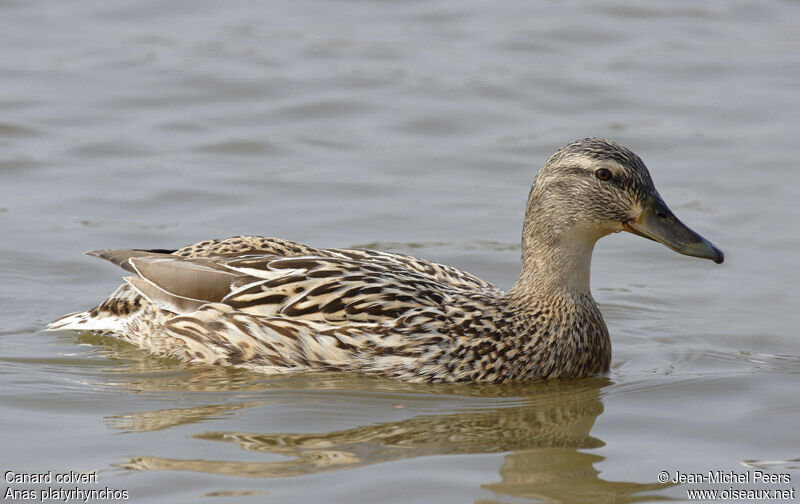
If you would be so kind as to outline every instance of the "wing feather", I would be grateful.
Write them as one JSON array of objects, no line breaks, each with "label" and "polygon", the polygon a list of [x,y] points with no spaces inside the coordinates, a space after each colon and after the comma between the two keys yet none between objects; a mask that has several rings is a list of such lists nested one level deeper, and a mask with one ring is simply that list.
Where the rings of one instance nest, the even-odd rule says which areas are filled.
[{"label": "wing feather", "polygon": [[186,314],[208,303],[222,303],[237,311],[258,316],[278,316],[290,319],[320,322],[339,327],[351,323],[401,324],[409,321],[427,323],[440,317],[455,292],[496,290],[491,284],[458,269],[405,255],[368,250],[344,249],[316,249],[284,240],[256,237],[238,237],[227,240],[202,242],[177,251],[113,250],[92,251],[88,254],[108,260],[137,275],[125,281],[149,300],[174,313]]}]

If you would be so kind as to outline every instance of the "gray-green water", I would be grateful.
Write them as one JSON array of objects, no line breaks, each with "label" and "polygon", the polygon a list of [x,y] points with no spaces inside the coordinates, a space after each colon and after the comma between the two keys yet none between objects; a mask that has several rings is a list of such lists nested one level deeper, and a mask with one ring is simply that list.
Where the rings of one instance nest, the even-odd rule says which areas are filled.
[{"label": "gray-green water", "polygon": [[[68,489],[125,489],[131,502],[624,502],[688,498],[687,489],[786,489],[800,487],[800,338],[798,334],[800,219],[797,149],[800,128],[800,4],[791,1],[431,2],[104,2],[3,2],[0,6],[0,470],[20,472],[99,471],[97,484],[48,485]],[[725,265],[687,258],[638,237],[617,235],[601,240],[595,253],[592,284],[612,334],[614,363],[607,378],[505,387],[417,386],[345,375],[269,377],[160,360],[111,339],[40,332],[45,323],[63,313],[89,307],[117,286],[122,272],[80,253],[93,248],[173,247],[212,237],[252,234],[278,236],[320,246],[366,246],[400,251],[461,267],[506,288],[516,279],[523,205],[537,168],[560,145],[584,136],[611,137],[638,152],[649,166],[660,192],[679,217],[728,253]],[[764,468],[790,476],[790,483],[659,486],[659,471],[753,473]],[[0,481],[0,491],[38,487]]]}]

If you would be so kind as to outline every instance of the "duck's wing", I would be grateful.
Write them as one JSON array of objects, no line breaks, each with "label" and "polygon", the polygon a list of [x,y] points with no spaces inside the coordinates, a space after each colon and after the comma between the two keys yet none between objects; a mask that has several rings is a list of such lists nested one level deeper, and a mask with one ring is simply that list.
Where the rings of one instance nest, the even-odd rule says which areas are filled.
[{"label": "duck's wing", "polygon": [[[173,314],[187,314],[207,303],[223,302],[249,313],[313,320],[339,325],[352,321],[387,321],[393,317],[400,318],[441,306],[440,300],[453,290],[475,292],[498,292],[494,286],[466,272],[419,258],[394,253],[352,249],[318,249],[282,239],[251,236],[241,236],[222,240],[209,240],[175,250],[110,250],[92,251],[87,254],[105,259],[135,274],[96,308],[61,317],[48,325],[48,330],[89,330],[116,331],[151,303]],[[427,313],[433,318],[439,314]]]},{"label": "duck's wing", "polygon": [[312,256],[345,258],[365,263],[394,264],[427,277],[435,281],[467,289],[496,289],[492,284],[462,270],[430,261],[402,254],[364,249],[320,249],[283,239],[257,236],[239,236],[221,240],[209,240],[190,245],[172,252],[173,254],[188,257],[230,256],[260,254],[265,256],[286,257]]},{"label": "duck's wing", "polygon": [[258,254],[279,257],[310,256],[326,255],[325,249],[320,249],[284,239],[258,236],[237,236],[225,239],[213,239],[195,243],[173,251],[168,251],[172,254],[187,257],[232,256],[248,254]]},{"label": "duck's wing", "polygon": [[129,261],[132,258],[141,257],[168,256],[174,251],[154,250],[126,249],[102,249],[84,252],[84,255],[95,257],[106,260],[114,264],[131,273],[135,272]]},{"label": "duck's wing", "polygon": [[471,290],[497,290],[494,285],[463,270],[407,255],[380,251],[360,249],[330,249],[325,251],[336,256],[341,255],[359,261],[392,264],[417,273],[437,282],[459,288]]},{"label": "duck's wing", "polygon": [[[441,313],[447,297],[459,287],[436,281],[427,276],[390,261],[360,261],[344,257],[306,256],[283,258],[261,255],[240,255],[225,257],[186,257],[164,254],[144,255],[132,252],[126,263],[136,275],[124,279],[137,291],[155,305],[176,314],[188,314],[209,303],[222,303],[240,312],[258,316],[272,316],[338,325],[351,322],[393,323],[408,316],[407,323],[416,322],[423,318],[434,318]],[[106,251],[93,255],[117,262],[126,255],[126,251]]]},{"label": "duck's wing", "polygon": [[325,256],[304,256],[278,259],[256,257],[235,259],[224,262],[225,266],[258,279],[251,283],[241,285],[220,301],[237,310],[257,315],[278,315],[288,318],[339,324],[350,322],[392,322],[404,317],[416,317],[427,309],[442,310],[445,300],[457,287],[439,282],[415,271],[390,262],[353,260],[349,258]]}]

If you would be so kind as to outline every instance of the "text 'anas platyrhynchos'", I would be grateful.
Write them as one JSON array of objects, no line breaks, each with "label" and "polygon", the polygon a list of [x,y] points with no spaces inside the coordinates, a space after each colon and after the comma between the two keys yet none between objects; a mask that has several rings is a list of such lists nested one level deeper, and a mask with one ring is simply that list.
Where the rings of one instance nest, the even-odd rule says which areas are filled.
[{"label": "text 'anas platyrhynchos'", "polygon": [[589,286],[591,256],[596,240],[608,234],[625,230],[662,243],[680,253],[723,262],[723,252],[680,222],[661,199],[642,160],[630,150],[606,140],[588,138],[564,146],[551,157],[537,175],[528,198],[522,234],[522,271],[516,284],[506,292],[464,271],[405,255],[368,250],[318,249],[280,239],[248,236],[205,241],[176,250],[98,250],[87,254],[107,259],[133,274],[97,308],[61,317],[49,324],[48,330],[78,330],[106,332],[152,352],[198,362],[235,366],[268,373],[304,370],[344,370],[418,381],[500,382],[538,378],[589,376],[608,371],[612,351],[607,329]]}]

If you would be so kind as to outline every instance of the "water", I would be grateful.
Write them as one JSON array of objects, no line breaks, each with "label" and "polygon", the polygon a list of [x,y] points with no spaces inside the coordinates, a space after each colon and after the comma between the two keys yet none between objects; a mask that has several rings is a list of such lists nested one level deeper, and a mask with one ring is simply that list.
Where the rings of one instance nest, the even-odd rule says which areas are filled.
[{"label": "water", "polygon": [[[98,471],[98,484],[65,485],[61,488],[126,490],[132,502],[624,502],[687,499],[687,489],[787,489],[799,486],[800,346],[797,331],[800,185],[796,184],[800,70],[800,6],[795,2],[473,2],[440,0],[432,2],[106,2],[56,3],[4,2],[0,7],[0,332],[0,470],[22,472]],[[643,156],[663,197],[681,219],[727,252],[725,265],[680,256],[640,237],[615,235],[600,241],[593,261],[593,289],[613,336],[613,369],[605,378],[503,387],[409,385],[342,374],[269,377],[154,358],[132,347],[97,336],[42,333],[42,325],[60,314],[92,306],[119,284],[120,270],[80,254],[92,248],[173,247],[212,237],[252,234],[278,236],[320,246],[366,246],[409,253],[466,269],[507,288],[518,274],[521,216],[529,185],[541,163],[561,144],[589,135],[614,138]],[[765,470],[792,477],[790,484],[659,485],[657,473]],[[36,487],[2,482],[0,490]]]}]

